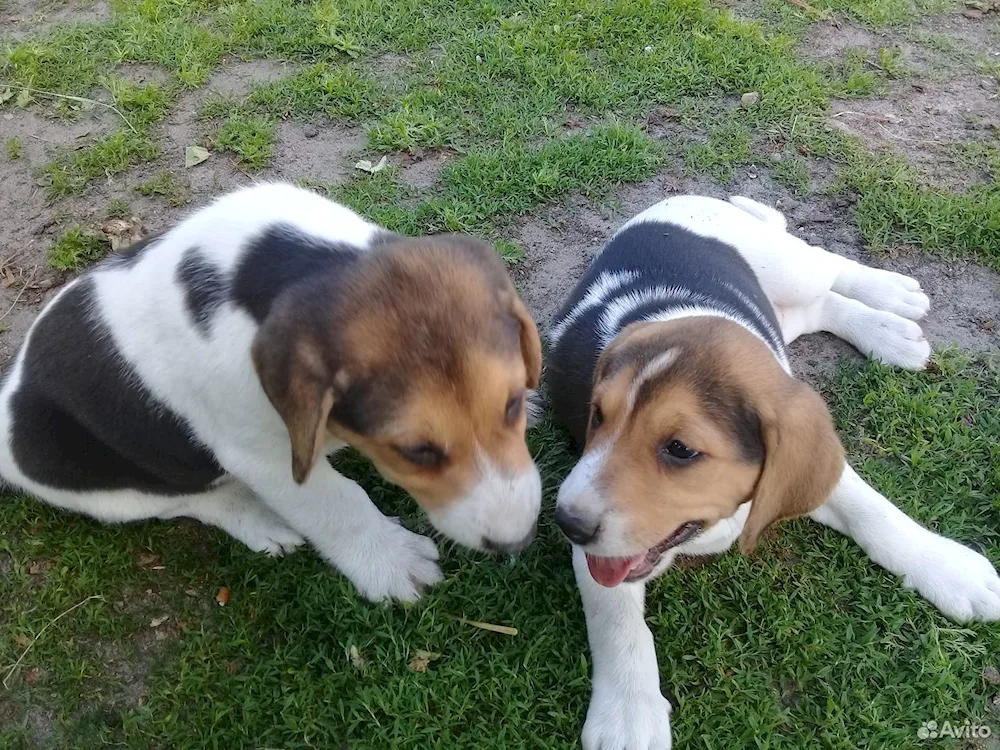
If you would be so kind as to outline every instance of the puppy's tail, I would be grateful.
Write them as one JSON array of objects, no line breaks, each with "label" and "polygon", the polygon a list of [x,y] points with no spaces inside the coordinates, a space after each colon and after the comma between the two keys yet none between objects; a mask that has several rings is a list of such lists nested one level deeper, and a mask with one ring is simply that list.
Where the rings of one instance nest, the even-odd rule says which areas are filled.
[{"label": "puppy's tail", "polygon": [[764,222],[770,225],[775,226],[784,231],[787,231],[787,219],[781,212],[771,207],[767,206],[748,198],[741,196],[733,196],[729,198],[729,202],[744,211]]}]

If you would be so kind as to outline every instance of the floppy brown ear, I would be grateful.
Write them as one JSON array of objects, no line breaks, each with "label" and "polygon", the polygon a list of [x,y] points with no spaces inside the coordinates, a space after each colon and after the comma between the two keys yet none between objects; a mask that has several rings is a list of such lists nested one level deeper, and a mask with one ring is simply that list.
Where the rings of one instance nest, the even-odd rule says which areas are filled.
[{"label": "floppy brown ear", "polygon": [[819,395],[803,383],[789,377],[787,388],[778,388],[769,404],[759,409],[765,454],[764,464],[753,495],[751,509],[740,539],[741,550],[748,555],[755,549],[759,538],[766,528],[777,521],[807,514],[824,503],[841,477],[844,465],[844,452],[825,403]]},{"label": "floppy brown ear", "polygon": [[293,479],[298,484],[304,483],[320,455],[326,439],[326,424],[335,400],[331,379],[316,345],[304,339],[291,340],[264,327],[254,341],[252,356],[263,389],[286,425],[291,443]]},{"label": "floppy brown ear", "polygon": [[520,323],[520,344],[523,358],[527,373],[527,388],[532,389],[537,388],[541,380],[542,361],[541,340],[535,322],[521,299],[515,293],[513,305],[513,311]]}]

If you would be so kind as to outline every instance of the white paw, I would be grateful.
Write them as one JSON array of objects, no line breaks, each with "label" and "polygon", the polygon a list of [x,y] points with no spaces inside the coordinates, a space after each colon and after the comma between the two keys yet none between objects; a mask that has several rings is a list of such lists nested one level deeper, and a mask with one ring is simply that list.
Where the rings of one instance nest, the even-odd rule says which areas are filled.
[{"label": "white paw", "polygon": [[394,600],[414,602],[429,588],[443,580],[443,575],[438,564],[439,550],[431,539],[409,531],[395,519],[386,519],[377,528],[353,541],[354,546],[350,570],[342,569],[364,597],[372,601]]},{"label": "white paw", "polygon": [[920,539],[912,546],[919,560],[904,576],[904,586],[915,590],[951,619],[958,622],[1000,620],[1000,578],[989,560],[967,547],[952,540],[929,533],[929,539]]},{"label": "white paw", "polygon": [[868,356],[894,366],[912,370],[921,370],[925,368],[932,352],[930,344],[926,339],[920,326],[914,322],[891,312],[873,311],[870,315],[866,315],[862,323],[863,329],[858,333],[862,352]]},{"label": "white paw", "polygon": [[596,682],[582,735],[583,750],[671,750],[670,704],[660,693],[658,687],[651,687],[634,692],[601,687]]},{"label": "white paw", "polygon": [[879,310],[887,311],[911,320],[918,320],[925,316],[930,306],[930,300],[922,290],[917,280],[899,273],[866,267],[862,266],[863,272],[853,288],[851,296],[869,306]]},{"label": "white paw", "polygon": [[271,556],[280,557],[292,552],[305,541],[302,536],[286,525],[277,515],[262,507],[258,507],[253,512],[239,516],[223,528],[253,551],[266,553]]}]

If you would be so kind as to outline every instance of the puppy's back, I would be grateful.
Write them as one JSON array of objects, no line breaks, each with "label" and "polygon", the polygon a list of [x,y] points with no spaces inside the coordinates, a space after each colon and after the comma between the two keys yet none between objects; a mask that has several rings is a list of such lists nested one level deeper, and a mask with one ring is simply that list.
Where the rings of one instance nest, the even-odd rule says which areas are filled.
[{"label": "puppy's back", "polygon": [[[282,423],[269,407],[250,364],[250,347],[259,323],[259,302],[277,294],[276,287],[314,271],[317,263],[347,260],[368,249],[372,238],[382,231],[350,210],[305,190],[282,184],[264,184],[227,194],[171,229],[99,264],[63,289],[35,321],[0,390],[0,475],[24,487],[35,483],[77,491],[128,487],[171,494],[201,491],[222,473],[215,456],[205,446],[238,424],[256,423],[259,442],[284,438]],[[285,242],[275,242],[268,232],[284,235]]]}]

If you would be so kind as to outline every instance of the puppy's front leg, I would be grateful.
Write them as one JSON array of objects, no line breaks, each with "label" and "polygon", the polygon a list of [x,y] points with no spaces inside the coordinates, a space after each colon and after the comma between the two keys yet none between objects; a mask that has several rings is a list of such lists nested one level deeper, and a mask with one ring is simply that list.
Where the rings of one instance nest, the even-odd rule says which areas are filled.
[{"label": "puppy's front leg", "polygon": [[584,608],[593,667],[591,700],[583,732],[582,742],[584,750],[668,750],[671,746],[670,721],[671,704],[661,695],[653,637],[644,619],[644,583],[623,583],[611,588],[603,587],[591,578],[582,548],[573,546],[574,569]]},{"label": "puppy's front leg", "polygon": [[339,474],[324,460],[318,461],[304,484],[298,486],[293,480],[286,462],[262,462],[258,460],[238,460],[232,471],[246,481],[269,507],[312,544],[322,557],[349,579],[364,597],[372,601],[389,600],[417,601],[425,589],[441,581],[443,576],[437,562],[439,555],[436,545],[428,538],[409,531],[396,521],[383,515],[357,483]]},{"label": "puppy's front leg", "polygon": [[850,537],[878,564],[893,573],[903,576],[905,587],[914,589],[950,618],[959,622],[974,620],[990,621],[1000,619],[1000,578],[989,560],[963,545],[934,533],[914,521],[864,481],[849,465],[845,465],[842,477],[827,502],[810,515],[813,519]]}]

